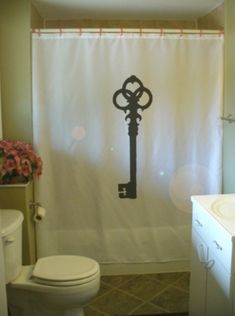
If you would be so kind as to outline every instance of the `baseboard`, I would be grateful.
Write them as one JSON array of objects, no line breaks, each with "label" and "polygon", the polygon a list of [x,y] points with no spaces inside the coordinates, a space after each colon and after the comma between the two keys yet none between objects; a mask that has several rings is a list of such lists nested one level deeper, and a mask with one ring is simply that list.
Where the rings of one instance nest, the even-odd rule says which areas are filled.
[{"label": "baseboard", "polygon": [[179,272],[190,271],[190,269],[191,261],[186,260],[188,261],[176,261],[152,263],[101,263],[100,265],[101,271],[101,275],[115,275],[136,274],[162,273],[173,272]]}]

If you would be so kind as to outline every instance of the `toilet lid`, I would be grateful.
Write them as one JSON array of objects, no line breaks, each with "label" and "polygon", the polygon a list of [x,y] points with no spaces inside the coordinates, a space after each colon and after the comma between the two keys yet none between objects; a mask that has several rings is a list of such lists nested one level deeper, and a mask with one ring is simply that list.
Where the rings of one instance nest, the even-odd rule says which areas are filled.
[{"label": "toilet lid", "polygon": [[32,274],[34,278],[39,279],[45,283],[47,281],[58,282],[58,284],[62,282],[67,282],[88,279],[99,271],[99,267],[98,263],[94,260],[86,257],[79,256],[61,255],[55,256],[46,257],[38,259],[37,263],[36,263]]}]

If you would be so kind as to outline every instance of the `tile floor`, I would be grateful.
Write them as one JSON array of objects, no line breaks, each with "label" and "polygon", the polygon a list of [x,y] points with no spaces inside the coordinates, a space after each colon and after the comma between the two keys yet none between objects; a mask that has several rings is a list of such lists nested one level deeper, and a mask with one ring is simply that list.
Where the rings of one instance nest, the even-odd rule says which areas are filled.
[{"label": "tile floor", "polygon": [[97,296],[89,305],[85,307],[85,316],[96,316],[141,315],[155,315],[165,313],[173,313],[188,312],[189,290],[189,284],[190,274],[187,272],[181,272],[179,273],[169,273],[155,274],[133,275],[105,276],[101,276],[101,287]]}]

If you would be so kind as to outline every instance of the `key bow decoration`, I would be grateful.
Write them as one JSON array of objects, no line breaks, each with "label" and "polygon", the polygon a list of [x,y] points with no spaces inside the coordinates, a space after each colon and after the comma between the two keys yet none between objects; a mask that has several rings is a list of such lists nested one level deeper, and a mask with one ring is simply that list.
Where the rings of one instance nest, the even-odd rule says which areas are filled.
[{"label": "key bow decoration", "polygon": [[132,75],[124,81],[122,88],[116,91],[113,96],[113,102],[115,107],[127,113],[125,120],[128,121],[128,132],[130,144],[130,181],[127,183],[118,185],[119,197],[122,198],[129,198],[133,199],[137,197],[136,190],[136,140],[138,133],[138,129],[139,123],[142,118],[138,110],[144,111],[146,109],[151,105],[152,101],[152,95],[149,89],[146,88],[140,80],[136,76]]}]

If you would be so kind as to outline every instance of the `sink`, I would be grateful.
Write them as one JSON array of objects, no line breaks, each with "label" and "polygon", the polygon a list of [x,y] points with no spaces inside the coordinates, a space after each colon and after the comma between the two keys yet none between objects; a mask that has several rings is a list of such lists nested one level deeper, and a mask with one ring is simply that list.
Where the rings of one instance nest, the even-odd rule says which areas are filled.
[{"label": "sink", "polygon": [[221,198],[217,200],[211,205],[211,210],[218,216],[227,220],[235,221],[235,198]]}]

